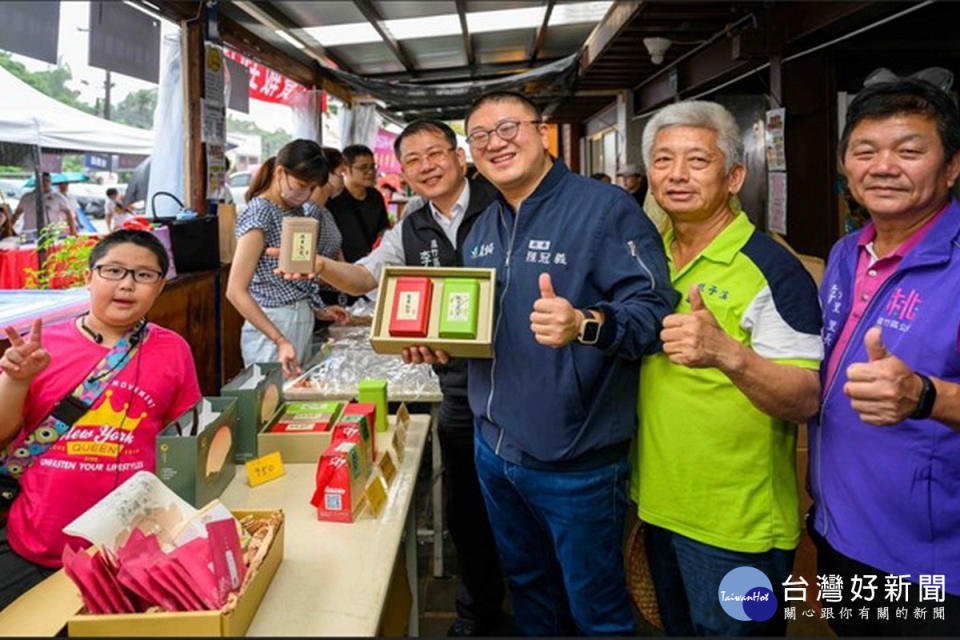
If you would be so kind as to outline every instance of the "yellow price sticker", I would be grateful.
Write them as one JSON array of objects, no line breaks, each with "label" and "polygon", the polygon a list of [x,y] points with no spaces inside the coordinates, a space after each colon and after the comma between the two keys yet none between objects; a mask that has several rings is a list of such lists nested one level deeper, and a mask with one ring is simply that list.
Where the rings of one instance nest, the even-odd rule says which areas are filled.
[{"label": "yellow price sticker", "polygon": [[272,480],[284,475],[283,463],[280,452],[278,451],[246,462],[246,468],[249,485],[254,487]]},{"label": "yellow price sticker", "polygon": [[390,451],[386,451],[383,456],[379,464],[382,475],[388,487],[389,487],[396,474],[397,470]]},{"label": "yellow price sticker", "polygon": [[383,480],[380,476],[374,476],[364,492],[364,496],[369,504],[374,517],[378,517],[382,511],[387,499],[386,490]]},{"label": "yellow price sticker", "polygon": [[402,464],[405,452],[405,439],[399,429],[395,429],[393,436],[393,447],[398,463]]}]

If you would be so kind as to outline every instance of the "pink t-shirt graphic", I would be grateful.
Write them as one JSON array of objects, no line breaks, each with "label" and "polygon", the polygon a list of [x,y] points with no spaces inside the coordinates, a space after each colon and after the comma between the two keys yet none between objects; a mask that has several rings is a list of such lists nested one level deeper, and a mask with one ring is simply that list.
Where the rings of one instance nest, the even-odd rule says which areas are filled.
[{"label": "pink t-shirt graphic", "polygon": [[[22,492],[12,507],[7,528],[11,548],[26,559],[45,566],[58,567],[64,545],[86,546],[85,542],[65,536],[60,530],[137,471],[155,469],[155,439],[166,424],[198,401],[201,397],[192,354],[186,342],[174,332],[151,324],[148,337],[122,371],[116,375],[88,412],[20,477]],[[43,345],[51,354],[51,363],[31,384],[24,410],[25,426],[17,436],[12,446],[30,445],[25,440],[34,426],[44,419],[58,402],[72,391],[109,350],[86,339],[71,320],[44,328]]]}]

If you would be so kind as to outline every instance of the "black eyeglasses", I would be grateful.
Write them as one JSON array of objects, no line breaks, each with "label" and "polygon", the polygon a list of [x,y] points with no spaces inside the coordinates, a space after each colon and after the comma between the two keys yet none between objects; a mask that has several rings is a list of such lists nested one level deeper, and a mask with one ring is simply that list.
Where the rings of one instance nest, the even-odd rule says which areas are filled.
[{"label": "black eyeglasses", "polygon": [[491,134],[495,133],[502,141],[512,141],[518,134],[520,125],[524,123],[539,124],[543,122],[540,120],[518,121],[508,121],[500,122],[495,128],[488,130],[481,130],[471,133],[466,139],[472,148],[479,149],[484,149],[489,145]]},{"label": "black eyeglasses", "polygon": [[164,275],[157,271],[146,269],[130,269],[116,265],[97,265],[92,268],[104,279],[111,281],[123,281],[130,273],[135,283],[142,284],[156,284]]}]

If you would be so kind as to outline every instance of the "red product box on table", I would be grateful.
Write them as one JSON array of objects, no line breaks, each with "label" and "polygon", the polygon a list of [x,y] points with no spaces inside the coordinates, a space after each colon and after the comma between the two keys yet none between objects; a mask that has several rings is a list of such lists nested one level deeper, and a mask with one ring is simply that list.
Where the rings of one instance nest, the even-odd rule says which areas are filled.
[{"label": "red product box on table", "polygon": [[310,503],[317,508],[318,519],[345,522],[351,522],[355,519],[363,492],[366,475],[363,470],[359,445],[355,442],[340,441],[331,445],[320,457],[316,474],[316,489]]},{"label": "red product box on table", "polygon": [[398,277],[395,283],[392,311],[389,323],[389,332],[391,336],[423,338],[427,335],[428,329],[432,291],[432,281],[425,277]]},{"label": "red product box on table", "polygon": [[343,410],[337,422],[358,422],[358,417],[364,417],[369,431],[370,449],[373,461],[376,460],[375,432],[376,418],[376,405],[372,403],[349,403]]}]

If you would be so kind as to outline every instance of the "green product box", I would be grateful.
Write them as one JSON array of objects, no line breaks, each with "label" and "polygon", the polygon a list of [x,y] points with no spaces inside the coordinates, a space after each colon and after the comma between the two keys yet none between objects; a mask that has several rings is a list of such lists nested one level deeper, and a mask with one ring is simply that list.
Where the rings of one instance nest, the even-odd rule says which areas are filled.
[{"label": "green product box", "polygon": [[221,395],[225,397],[234,397],[237,401],[237,418],[235,459],[236,463],[243,463],[258,456],[258,444],[257,435],[263,425],[272,419],[282,405],[283,372],[280,363],[258,363],[246,368],[221,388]]},{"label": "green product box", "polygon": [[235,468],[234,456],[236,444],[235,435],[238,402],[235,398],[221,397],[205,397],[197,404],[168,425],[157,437],[156,454],[156,475],[179,496],[194,506],[199,508],[216,498],[223,492],[234,476]]},{"label": "green product box", "polygon": [[343,406],[343,402],[327,401],[320,402],[310,401],[304,402],[288,402],[284,407],[286,414],[331,414],[330,423],[335,423]]},{"label": "green product box", "polygon": [[375,429],[379,432],[385,432],[388,428],[388,418],[387,381],[383,379],[363,379],[358,382],[357,386],[358,390],[357,399],[359,403],[367,403],[374,404],[376,408]]},{"label": "green product box", "polygon": [[470,278],[445,278],[443,282],[441,312],[438,334],[441,338],[464,339],[471,340],[476,338],[480,284],[478,280]]}]

